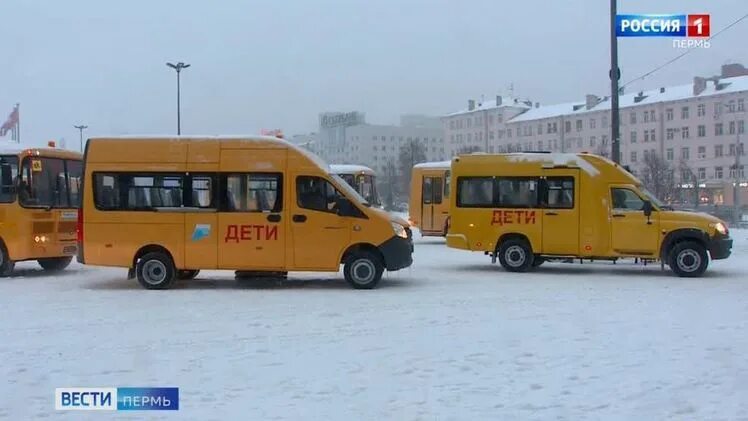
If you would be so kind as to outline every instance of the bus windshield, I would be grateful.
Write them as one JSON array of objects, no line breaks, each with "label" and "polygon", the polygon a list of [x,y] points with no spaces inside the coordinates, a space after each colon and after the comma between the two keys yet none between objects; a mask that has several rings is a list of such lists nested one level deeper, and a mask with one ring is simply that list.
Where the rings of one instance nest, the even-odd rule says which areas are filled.
[{"label": "bus windshield", "polygon": [[15,201],[15,186],[18,175],[18,158],[14,155],[7,155],[5,156],[0,156],[0,203],[11,203]]},{"label": "bus windshield", "polygon": [[21,205],[27,207],[58,208],[78,208],[80,201],[80,185],[82,177],[82,162],[75,160],[68,160],[56,158],[36,157],[26,157],[22,163],[20,180],[18,191]]},{"label": "bus windshield", "polygon": [[366,201],[366,199],[360,195],[358,191],[349,184],[340,176],[336,174],[331,174],[331,177],[337,181],[341,189],[343,189],[347,197],[352,200],[365,206],[370,206],[370,203]]},{"label": "bus windshield", "polygon": [[368,174],[360,174],[356,175],[352,174],[338,174],[348,185],[352,187],[369,203],[376,206],[382,206],[376,190],[375,176]]}]

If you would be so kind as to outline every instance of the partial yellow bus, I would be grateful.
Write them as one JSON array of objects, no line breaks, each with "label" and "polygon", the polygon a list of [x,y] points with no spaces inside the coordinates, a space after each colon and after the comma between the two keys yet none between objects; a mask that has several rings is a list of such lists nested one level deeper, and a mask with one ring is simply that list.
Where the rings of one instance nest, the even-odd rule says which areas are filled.
[{"label": "partial yellow bus", "polygon": [[603,157],[584,154],[516,153],[508,154],[459,156],[453,159],[452,168],[456,192],[450,203],[451,222],[447,242],[448,247],[483,252],[498,260],[507,271],[523,272],[548,260],[638,258],[645,261],[660,261],[679,276],[692,277],[701,276],[707,268],[710,259],[725,259],[731,254],[732,242],[725,222],[706,214],[673,211],[648,192],[637,178],[620,166]]},{"label": "partial yellow bus", "polygon": [[450,172],[451,161],[429,162],[417,164],[412,169],[409,204],[409,221],[411,225],[418,228],[423,236],[446,236],[449,222]]},{"label": "partial yellow bus", "polygon": [[36,260],[43,269],[50,271],[64,270],[70,263],[77,250],[76,223],[82,172],[82,154],[51,148],[31,148],[27,149],[0,149],[0,277],[12,275],[16,262]]},{"label": "partial yellow bus", "polygon": [[331,172],[338,175],[357,191],[369,203],[380,208],[382,205],[376,186],[376,175],[375,171],[368,167],[363,165],[341,164],[330,164]]},{"label": "partial yellow bus", "polygon": [[294,271],[338,271],[342,263],[345,279],[353,288],[368,289],[377,286],[384,270],[396,271],[412,264],[412,236],[406,222],[372,206],[316,156],[283,140],[272,137],[116,137],[89,139],[85,155],[83,200],[80,222],[81,237],[79,259],[84,264],[130,268],[129,277],[135,277],[147,289],[169,288],[176,280],[194,278],[201,269],[233,270],[238,272],[271,273]]}]

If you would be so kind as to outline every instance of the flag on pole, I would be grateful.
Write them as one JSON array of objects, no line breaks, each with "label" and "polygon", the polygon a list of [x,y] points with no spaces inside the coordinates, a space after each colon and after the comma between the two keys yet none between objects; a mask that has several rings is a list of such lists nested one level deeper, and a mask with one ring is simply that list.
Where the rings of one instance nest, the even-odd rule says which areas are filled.
[{"label": "flag on pole", "polygon": [[10,131],[12,135],[12,140],[19,141],[18,137],[20,120],[19,111],[19,104],[17,104],[12,111],[4,123],[0,127],[0,137],[3,137],[7,135],[8,131]]}]

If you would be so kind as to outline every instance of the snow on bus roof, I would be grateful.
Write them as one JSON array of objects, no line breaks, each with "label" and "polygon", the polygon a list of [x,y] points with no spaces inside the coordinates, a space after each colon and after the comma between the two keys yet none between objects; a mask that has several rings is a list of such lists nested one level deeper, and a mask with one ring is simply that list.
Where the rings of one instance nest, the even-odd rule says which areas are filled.
[{"label": "snow on bus roof", "polygon": [[370,174],[374,174],[374,171],[369,167],[361,165],[351,164],[330,164],[331,171],[337,174],[344,173],[348,174],[349,173],[361,173],[361,172]]},{"label": "snow on bus roof", "polygon": [[414,168],[433,168],[437,169],[442,168],[449,168],[451,165],[451,161],[441,161],[437,162],[425,162],[414,165]]},{"label": "snow on bus roof", "polygon": [[574,153],[508,153],[510,154],[503,154],[508,161],[517,162],[540,162],[544,163],[548,162],[553,164],[554,166],[575,165],[590,176],[595,176],[599,174],[598,169],[591,163],[585,159],[582,155]]}]

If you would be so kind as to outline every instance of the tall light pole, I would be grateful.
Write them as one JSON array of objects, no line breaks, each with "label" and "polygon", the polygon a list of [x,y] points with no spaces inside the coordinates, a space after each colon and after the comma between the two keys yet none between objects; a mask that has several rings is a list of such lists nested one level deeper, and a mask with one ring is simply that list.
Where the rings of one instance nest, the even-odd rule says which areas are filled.
[{"label": "tall light pole", "polygon": [[85,125],[74,125],[73,127],[79,130],[80,136],[80,148],[81,154],[83,151],[83,130],[87,129],[89,127]]},{"label": "tall light pole", "polygon": [[617,0],[610,0],[610,45],[611,67],[610,71],[611,87],[611,136],[612,158],[615,163],[620,163],[620,134],[619,103],[619,88],[620,70],[618,66],[618,54],[616,28]]},{"label": "tall light pole", "polygon": [[167,66],[172,68],[176,71],[177,79],[177,134],[180,135],[181,133],[181,120],[180,97],[180,76],[181,70],[190,67],[190,64],[186,64],[182,62],[178,62],[176,65],[171,63],[166,63]]}]

